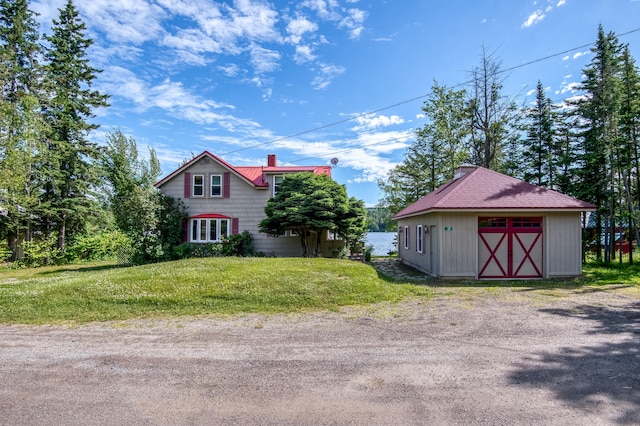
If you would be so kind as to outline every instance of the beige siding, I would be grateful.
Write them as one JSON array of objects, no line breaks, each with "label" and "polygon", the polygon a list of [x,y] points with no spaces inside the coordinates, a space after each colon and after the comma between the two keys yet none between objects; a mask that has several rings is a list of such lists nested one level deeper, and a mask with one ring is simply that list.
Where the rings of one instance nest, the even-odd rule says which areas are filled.
[{"label": "beige siding", "polygon": [[[411,240],[409,249],[404,249],[404,237],[403,232],[398,233],[399,255],[404,263],[437,276],[449,278],[478,278],[479,261],[484,264],[485,259],[479,259],[478,241],[478,216],[491,216],[491,214],[465,213],[433,213],[424,215],[398,220],[399,230],[409,225]],[[542,251],[542,277],[575,276],[581,274],[582,265],[581,260],[582,236],[579,212],[529,213],[500,213],[499,216],[512,217],[543,217]],[[434,244],[432,254],[427,249],[422,255],[415,251],[415,227],[420,224],[432,226],[430,232]],[[433,264],[429,265],[429,258],[433,258]],[[428,240],[425,235],[425,247]],[[539,265],[538,257],[534,261]],[[536,256],[536,251],[530,255]]]},{"label": "beige siding", "polygon": [[[160,189],[166,194],[182,200],[188,208],[189,216],[208,213],[215,213],[238,218],[239,232],[247,231],[251,233],[254,239],[254,247],[256,251],[261,252],[269,256],[301,256],[301,250],[299,236],[273,237],[259,232],[259,222],[265,218],[264,208],[268,199],[272,196],[272,186],[258,190],[254,186],[232,172],[230,182],[230,198],[212,197],[196,197],[184,198],[184,173],[199,174],[205,174],[205,195],[208,194],[209,175],[214,174],[223,174],[229,170],[209,158],[203,158],[164,184]],[[324,242],[322,255],[331,256],[331,242]],[[270,184],[273,176],[268,176]]]},{"label": "beige siding", "polygon": [[550,214],[546,217],[545,241],[547,274],[548,277],[561,276],[573,276],[580,275],[582,271],[582,262],[581,258],[582,242],[582,235],[580,217],[580,212],[561,212]]},{"label": "beige siding", "polygon": [[440,276],[445,277],[468,277],[475,278],[477,275],[478,256],[477,251],[478,242],[477,233],[477,219],[478,215],[473,213],[443,213],[439,230],[441,237],[441,261],[442,267]]},{"label": "beige siding", "polygon": [[[439,253],[438,225],[439,221],[439,214],[429,214],[400,220],[398,223],[399,230],[398,235],[398,250],[399,256],[404,263],[422,271],[434,275],[439,275],[440,266],[438,253]],[[422,253],[418,252],[416,242],[417,237],[416,230],[420,224],[423,228],[423,248]],[[406,225],[409,227],[409,246],[406,250],[404,246],[405,241],[404,231]],[[429,229],[428,233],[425,229]]]}]

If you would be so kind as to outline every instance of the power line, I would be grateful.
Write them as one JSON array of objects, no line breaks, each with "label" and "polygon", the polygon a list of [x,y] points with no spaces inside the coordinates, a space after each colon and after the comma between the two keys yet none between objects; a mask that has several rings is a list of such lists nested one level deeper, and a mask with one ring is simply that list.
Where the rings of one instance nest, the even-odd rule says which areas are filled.
[{"label": "power line", "polygon": [[[366,112],[354,115],[348,118],[323,125],[293,134],[276,138],[268,141],[241,148],[221,154],[226,155],[239,152],[261,146],[300,136],[352,121],[393,108],[425,98],[431,95],[431,92],[373,110]],[[559,56],[569,53],[576,50],[592,46],[594,42],[585,44],[552,54],[501,70],[496,74],[502,74]],[[640,28],[637,28],[615,36],[619,38],[640,31]],[[474,80],[469,80],[456,84],[450,87],[452,89],[470,84]],[[358,148],[355,147],[337,151],[332,151],[324,156],[340,152],[356,149]],[[289,163],[294,163],[308,159],[317,158],[321,157],[310,157],[308,158],[291,161]],[[384,142],[377,142],[366,146],[374,145]]]}]

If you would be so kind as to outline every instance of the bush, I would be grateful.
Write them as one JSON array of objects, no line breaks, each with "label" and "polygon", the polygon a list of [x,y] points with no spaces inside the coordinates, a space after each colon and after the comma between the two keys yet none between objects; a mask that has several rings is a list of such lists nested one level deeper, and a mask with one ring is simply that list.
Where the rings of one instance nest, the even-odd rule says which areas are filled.
[{"label": "bush", "polygon": [[61,254],[58,245],[58,233],[54,232],[47,238],[34,238],[29,241],[24,241],[22,245],[24,257],[17,262],[21,265],[36,267],[54,264],[61,260]]},{"label": "bush", "polygon": [[231,256],[252,256],[256,255],[253,245],[253,237],[247,230],[242,233],[230,236],[221,242],[200,244],[190,243],[184,243],[172,248],[172,258],[177,259],[181,259],[195,257],[208,257]]},{"label": "bush", "polygon": [[366,262],[370,262],[371,260],[373,248],[374,248],[373,245],[367,245],[365,248],[365,260]]},{"label": "bush", "polygon": [[12,251],[7,244],[4,244],[0,245],[0,262],[2,262],[9,259],[12,255]]},{"label": "bush", "polygon": [[94,261],[114,259],[121,250],[131,248],[131,241],[125,234],[117,230],[113,231],[105,231],[88,235],[81,235],[71,242],[65,253],[65,260],[70,262],[79,261]]}]

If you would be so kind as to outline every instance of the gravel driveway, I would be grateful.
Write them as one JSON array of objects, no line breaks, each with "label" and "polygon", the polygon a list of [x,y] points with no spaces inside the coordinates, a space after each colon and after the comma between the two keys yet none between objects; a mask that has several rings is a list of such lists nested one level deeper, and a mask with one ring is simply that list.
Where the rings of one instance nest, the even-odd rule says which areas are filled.
[{"label": "gravel driveway", "polygon": [[436,287],[436,298],[399,304],[347,309],[341,312],[267,316],[250,315],[229,319],[195,318],[158,321],[144,320],[70,327],[0,326],[0,424],[133,425],[252,424],[269,425],[340,424],[492,424],[640,424],[640,298],[637,291],[620,286],[604,289],[546,290]]}]

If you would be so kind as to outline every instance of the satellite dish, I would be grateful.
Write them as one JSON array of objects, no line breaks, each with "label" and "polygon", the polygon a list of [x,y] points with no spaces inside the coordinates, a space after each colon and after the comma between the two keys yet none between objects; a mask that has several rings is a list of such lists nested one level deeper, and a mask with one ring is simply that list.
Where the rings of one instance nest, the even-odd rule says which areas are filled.
[{"label": "satellite dish", "polygon": [[335,157],[331,159],[330,162],[334,168],[338,163],[339,161],[337,157]]}]

